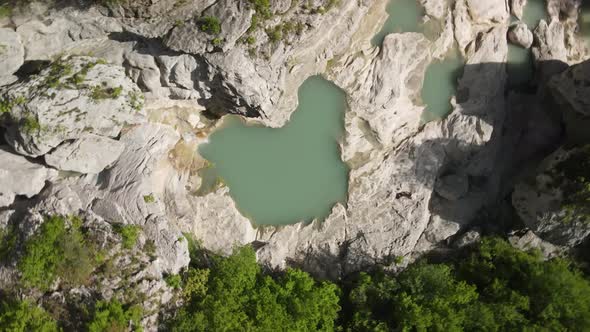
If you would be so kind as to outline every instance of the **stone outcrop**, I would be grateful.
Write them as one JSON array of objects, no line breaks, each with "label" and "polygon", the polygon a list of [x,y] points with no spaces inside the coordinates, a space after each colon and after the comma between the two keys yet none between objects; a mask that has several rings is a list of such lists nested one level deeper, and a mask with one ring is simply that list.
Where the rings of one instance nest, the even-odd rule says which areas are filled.
[{"label": "stone outcrop", "polygon": [[11,74],[16,72],[24,62],[24,49],[19,35],[11,29],[5,28],[0,28],[0,86],[14,82],[17,78]]},{"label": "stone outcrop", "polygon": [[526,24],[522,23],[519,23],[510,28],[508,33],[508,37],[511,42],[524,48],[530,48],[533,42],[533,34],[528,28]]},{"label": "stone outcrop", "polygon": [[121,67],[108,65],[97,59],[86,57],[75,57],[57,61],[37,75],[24,82],[13,85],[1,92],[2,100],[9,107],[3,116],[7,119],[0,124],[6,129],[4,136],[8,144],[19,153],[34,157],[44,155],[65,141],[79,139],[88,133],[108,137],[116,137],[124,126],[144,121],[141,115],[142,101],[141,91],[137,87],[125,74]]},{"label": "stone outcrop", "polygon": [[124,147],[123,143],[107,137],[88,134],[72,142],[67,142],[60,145],[50,153],[45,155],[45,160],[47,164],[61,170],[83,173],[98,173],[116,161],[123,151]]},{"label": "stone outcrop", "polygon": [[0,208],[12,204],[16,196],[21,195],[30,198],[38,194],[45,186],[47,181],[52,180],[56,177],[57,172],[40,164],[34,163],[21,156],[14,153],[6,146],[0,146]]}]

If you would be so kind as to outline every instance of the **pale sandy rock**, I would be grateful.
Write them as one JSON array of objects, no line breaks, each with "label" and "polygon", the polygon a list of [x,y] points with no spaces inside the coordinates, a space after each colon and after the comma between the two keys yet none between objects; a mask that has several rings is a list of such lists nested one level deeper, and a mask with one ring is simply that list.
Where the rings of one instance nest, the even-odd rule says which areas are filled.
[{"label": "pale sandy rock", "polygon": [[[344,66],[333,71],[334,81],[349,94],[349,104],[350,110],[345,117],[347,132],[352,135],[354,129],[348,129],[355,124],[366,127],[356,131],[357,135],[374,140],[376,144],[388,146],[399,142],[409,135],[415,132],[420,124],[420,117],[424,106],[418,106],[415,102],[419,97],[420,86],[430,59],[430,54],[423,50],[429,48],[431,44],[422,34],[414,33],[388,35],[385,39],[380,53],[375,53],[365,56],[352,56],[344,61]],[[355,153],[347,152],[346,145],[344,153],[346,159],[354,158]],[[360,139],[349,135],[346,139],[350,142]],[[368,137],[366,133],[371,133],[372,137]]]},{"label": "pale sandy rock", "polygon": [[461,235],[454,241],[453,246],[457,248],[464,248],[464,247],[473,245],[477,243],[481,240],[481,235],[479,231],[477,230],[470,230],[465,233]]},{"label": "pale sandy rock", "polygon": [[486,24],[499,23],[505,23],[509,18],[509,8],[507,0],[465,0],[472,20],[477,24],[488,23]]},{"label": "pale sandy rock", "polygon": [[78,11],[70,12],[66,10],[63,14],[57,14],[49,21],[31,20],[17,27],[16,31],[20,36],[24,46],[25,52],[25,60],[49,60],[77,41],[87,39],[103,38],[108,33],[122,31],[121,25],[114,19],[102,16],[98,11],[94,10],[79,12]]},{"label": "pale sandy rock", "polygon": [[82,211],[87,208],[87,204],[84,204],[81,197],[81,193],[77,191],[75,186],[70,186],[69,180],[58,180],[53,182],[44,190],[40,193],[37,204],[36,203],[32,210],[49,215],[77,215]]},{"label": "pale sandy rock", "polygon": [[467,48],[475,39],[488,32],[493,27],[507,26],[510,14],[509,13],[507,0],[457,0],[453,11],[455,31],[455,38],[459,46],[459,49],[464,56],[467,52]]},{"label": "pale sandy rock", "polygon": [[453,21],[453,15],[451,10],[449,9],[444,20],[444,25],[441,32],[439,37],[435,41],[432,45],[431,48],[432,57],[441,61],[448,56],[449,52],[455,47],[454,28]]},{"label": "pale sandy rock", "polygon": [[525,251],[536,250],[540,252],[545,259],[549,259],[561,256],[565,253],[567,248],[562,247],[554,245],[546,241],[544,241],[533,232],[529,230],[524,232],[524,234],[516,232],[509,234],[508,240],[512,246],[521,250]]},{"label": "pale sandy rock", "polygon": [[[30,79],[12,86],[5,91],[0,92],[3,98],[11,102],[10,119],[0,124],[6,128],[5,139],[19,153],[31,156],[41,156],[65,141],[79,138],[87,134],[92,134],[109,137],[116,137],[124,126],[145,121],[141,111],[142,94],[136,85],[127,77],[121,67],[100,63],[97,59],[88,57],[74,57],[61,60]],[[80,82],[72,83],[75,77],[80,77]]]},{"label": "pale sandy rock", "polygon": [[522,19],[524,11],[524,9],[527,3],[527,0],[511,0],[510,3],[510,7],[512,15],[513,15],[519,19]]},{"label": "pale sandy rock", "polygon": [[13,203],[15,196],[22,195],[31,198],[39,193],[44,187],[47,181],[51,180],[58,175],[56,171],[48,168],[40,164],[34,163],[21,156],[10,151],[7,146],[0,146],[0,207],[8,206]]},{"label": "pale sandy rock", "polygon": [[174,214],[178,218],[183,230],[191,233],[202,242],[205,247],[211,250],[225,254],[230,254],[234,246],[248,244],[256,240],[256,236],[257,232],[248,219],[240,214],[233,200],[229,195],[229,191],[227,187],[223,187],[218,190],[205,196],[194,196],[183,194],[172,196],[167,204],[169,209],[174,209]]},{"label": "pale sandy rock", "polygon": [[567,50],[565,44],[565,29],[563,24],[557,20],[553,20],[548,24],[542,19],[534,32],[534,37],[535,43],[532,49],[534,57],[539,69],[541,82],[545,82],[549,77],[564,70],[567,66]]},{"label": "pale sandy rock", "polygon": [[159,216],[150,216],[142,228],[143,234],[147,240],[153,241],[155,248],[155,259],[151,261],[147,270],[149,274],[156,278],[160,278],[170,274],[178,274],[180,270],[188,266],[190,260],[188,244],[182,233],[174,224],[169,222],[166,218]]},{"label": "pale sandy rock", "polygon": [[170,126],[155,124],[145,124],[133,128],[120,137],[120,142],[125,145],[125,149],[115,164],[102,175],[99,184],[101,189],[100,198],[93,203],[92,210],[97,214],[110,222],[128,224],[143,224],[148,215],[155,214],[163,214],[164,207],[159,198],[163,193],[170,178],[177,174],[167,159],[169,152],[179,140],[178,134]]},{"label": "pale sandy rock", "polygon": [[583,0],[547,0],[547,7],[549,15],[552,20],[561,20],[565,17],[566,18],[577,18],[578,12]]},{"label": "pale sandy rock", "polygon": [[533,42],[533,34],[528,28],[526,24],[522,23],[518,23],[510,28],[508,33],[508,37],[511,42],[524,48],[530,48]]},{"label": "pale sandy rock", "polygon": [[335,279],[343,276],[346,268],[341,256],[342,249],[347,239],[346,234],[348,222],[345,207],[338,203],[332,210],[331,214],[325,222],[315,221],[308,225],[300,224],[279,227],[275,229],[262,230],[258,233],[257,240],[266,244],[257,251],[258,261],[273,267],[284,268],[290,265],[299,266],[319,277]]},{"label": "pale sandy rock", "polygon": [[0,28],[0,86],[14,82],[16,78],[12,75],[16,72],[24,62],[24,50],[23,45],[19,36],[14,30],[7,28]]},{"label": "pale sandy rock", "polygon": [[420,3],[424,9],[427,15],[439,20],[443,20],[447,13],[449,6],[447,1],[443,0],[420,0]]},{"label": "pale sandy rock", "polygon": [[118,141],[106,137],[94,135],[85,135],[80,138],[72,142],[63,143],[50,153],[45,155],[45,160],[47,164],[61,170],[83,173],[98,173],[117,160],[123,151],[124,145]]},{"label": "pale sandy rock", "polygon": [[563,24],[559,21],[553,20],[548,24],[545,20],[541,20],[534,32],[535,40],[537,41],[537,45],[533,49],[533,53],[535,56],[536,61],[557,60],[567,62],[567,53],[564,42],[565,38],[565,29]]}]

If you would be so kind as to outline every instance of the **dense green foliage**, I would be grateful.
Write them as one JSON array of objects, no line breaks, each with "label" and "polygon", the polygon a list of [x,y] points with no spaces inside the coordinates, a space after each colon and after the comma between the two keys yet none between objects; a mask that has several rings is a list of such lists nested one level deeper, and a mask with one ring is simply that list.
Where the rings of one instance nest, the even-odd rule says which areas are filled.
[{"label": "dense green foliage", "polygon": [[272,17],[272,15],[270,7],[270,0],[249,0],[250,2],[253,6],[257,16],[259,16],[265,19]]},{"label": "dense green foliage", "polygon": [[31,331],[48,332],[59,331],[56,322],[41,308],[27,301],[2,301],[0,304],[0,330],[4,331],[19,332],[27,332]]},{"label": "dense green foliage", "polygon": [[121,235],[122,239],[122,244],[123,248],[128,249],[132,249],[136,245],[140,230],[140,227],[135,225],[117,225],[113,228],[117,233]]},{"label": "dense green foliage", "polygon": [[25,285],[45,289],[49,288],[58,276],[66,283],[74,285],[81,285],[87,281],[95,266],[94,257],[94,251],[91,244],[86,241],[81,230],[81,221],[77,218],[69,218],[67,226],[65,217],[53,216],[47,219],[40,227],[36,234],[26,241],[24,254],[19,261],[18,266],[22,274],[22,279]]},{"label": "dense green foliage", "polygon": [[427,330],[449,331],[468,330],[494,331],[517,330],[547,331],[590,330],[590,283],[571,267],[567,261],[559,259],[544,262],[538,254],[519,251],[503,240],[487,239],[465,259],[461,259],[453,265],[441,264],[415,264],[394,278],[381,272],[373,275],[361,274],[349,292],[346,305],[348,313],[343,316],[347,329],[353,331]]},{"label": "dense green foliage", "polygon": [[[191,253],[191,267],[181,273],[164,277],[167,283],[174,291],[175,300],[170,303],[182,303],[181,307],[167,313],[166,329],[174,331],[456,331],[509,331],[513,330],[582,331],[590,330],[590,282],[566,259],[543,260],[539,253],[518,251],[503,239],[485,238],[477,247],[462,252],[459,257],[441,265],[422,261],[411,265],[399,274],[394,275],[378,270],[355,275],[339,284],[317,281],[301,270],[291,269],[278,273],[265,272],[257,263],[254,250],[249,246],[236,248],[230,257],[217,256],[199,249],[199,243],[187,235],[181,239],[188,241]],[[87,282],[99,259],[86,235],[79,218],[54,216],[48,218],[26,242],[18,266],[22,274],[23,286],[47,290],[59,276],[62,285],[81,285]],[[13,300],[0,302],[0,330],[15,331],[54,331],[73,327],[88,331],[141,331],[142,308],[132,303],[141,303],[142,299],[124,291],[116,296],[126,301],[96,299],[74,308],[58,308],[50,301],[41,301],[48,312],[30,302]],[[118,224],[115,228],[121,235],[124,246],[135,247],[140,228]],[[2,236],[10,243],[15,242],[12,230]],[[12,254],[20,250],[3,248],[2,252]],[[81,320],[73,324],[70,320],[78,316]]]},{"label": "dense green foliage", "polygon": [[221,31],[221,24],[220,20],[216,17],[211,16],[207,16],[205,17],[204,17],[199,20],[199,24],[201,31],[205,32],[209,34],[218,35]]},{"label": "dense green foliage", "polygon": [[101,332],[105,331],[118,332],[123,332],[133,330],[137,332],[142,331],[140,324],[142,313],[141,308],[137,306],[133,306],[126,308],[117,300],[111,300],[110,302],[102,301],[97,302],[91,321],[87,324],[87,330],[90,332]]},{"label": "dense green foliage", "polygon": [[254,252],[249,246],[235,250],[233,255],[227,258],[216,257],[210,270],[200,269],[192,269],[188,271],[184,285],[184,294],[187,298],[188,305],[180,310],[171,325],[172,330],[179,331],[332,331],[337,314],[340,308],[338,304],[338,287],[334,284],[326,282],[319,283],[313,280],[307,273],[297,270],[288,270],[282,275],[275,278],[263,274],[256,260]]}]

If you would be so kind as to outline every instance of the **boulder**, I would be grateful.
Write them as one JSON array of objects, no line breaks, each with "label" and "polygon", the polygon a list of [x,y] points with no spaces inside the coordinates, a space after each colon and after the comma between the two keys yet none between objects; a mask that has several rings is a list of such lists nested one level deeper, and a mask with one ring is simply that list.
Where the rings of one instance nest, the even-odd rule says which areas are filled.
[{"label": "boulder", "polygon": [[98,173],[116,161],[124,150],[124,145],[120,142],[116,140],[102,136],[89,134],[75,140],[63,143],[50,153],[45,155],[45,160],[47,164],[61,170],[83,173]]},{"label": "boulder", "polygon": [[450,174],[442,177],[437,180],[435,187],[435,191],[442,197],[446,199],[455,201],[465,196],[469,189],[469,184],[467,176],[463,175],[454,174]]},{"label": "boulder", "polygon": [[566,251],[567,248],[562,247],[554,245],[546,241],[544,241],[533,232],[529,230],[525,230],[524,232],[514,232],[509,235],[508,240],[511,245],[516,248],[523,251],[538,250],[545,259],[549,259],[563,255]]},{"label": "boulder", "polygon": [[548,87],[563,111],[570,110],[584,116],[590,116],[590,61],[586,61],[569,68],[559,75],[554,75],[548,83]]},{"label": "boulder", "polygon": [[19,36],[14,30],[6,28],[0,28],[0,86],[14,82],[16,78],[13,74],[17,71],[24,62],[24,49]]},{"label": "boulder", "polygon": [[520,183],[516,186],[512,196],[512,202],[518,214],[526,225],[542,239],[556,245],[572,247],[582,243],[590,233],[590,213],[587,207],[587,202],[584,198],[584,180],[578,172],[583,171],[590,154],[590,147],[569,150],[561,149],[556,151],[543,162],[534,178]]},{"label": "boulder", "polygon": [[140,123],[146,120],[142,114],[143,95],[135,83],[126,77],[122,67],[107,64],[97,59],[88,57],[73,57],[59,59],[38,75],[30,77],[27,81],[13,85],[8,89],[0,92],[1,97],[7,106],[4,118],[0,123],[5,129],[5,138],[8,144],[19,153],[34,157],[40,156],[47,153],[67,140],[76,140],[88,134],[109,137],[117,137],[124,126]]},{"label": "boulder", "polygon": [[509,39],[513,44],[518,45],[524,48],[530,48],[533,42],[533,33],[530,31],[525,23],[518,23],[510,28],[508,34]]},{"label": "boulder", "polygon": [[57,172],[42,165],[30,161],[24,157],[17,154],[12,153],[7,146],[0,146],[0,207],[10,206],[17,195],[22,195],[30,198],[38,194],[44,187],[47,181],[52,179],[57,176]]}]

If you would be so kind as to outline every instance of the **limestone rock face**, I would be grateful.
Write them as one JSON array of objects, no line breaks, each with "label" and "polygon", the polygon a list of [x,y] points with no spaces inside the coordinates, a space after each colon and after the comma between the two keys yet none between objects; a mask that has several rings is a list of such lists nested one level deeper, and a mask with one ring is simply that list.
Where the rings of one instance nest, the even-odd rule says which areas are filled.
[{"label": "limestone rock face", "polygon": [[[171,49],[196,54],[207,52],[212,52],[216,47],[226,50],[233,48],[237,40],[246,33],[251,24],[251,18],[254,12],[246,3],[237,1],[227,0],[217,2],[202,12],[201,16],[184,23],[172,29],[171,33],[165,38],[165,44]],[[216,17],[220,23],[220,33],[216,34],[205,31],[205,18]]]},{"label": "limestone rock face", "polygon": [[519,19],[522,19],[523,15],[524,9],[527,3],[527,0],[511,0],[510,5],[510,7],[512,15],[513,15]]},{"label": "limestone rock face", "polygon": [[509,11],[508,2],[505,0],[468,0],[466,1],[472,20],[476,23],[502,23],[508,20],[509,16]]},{"label": "limestone rock face", "polygon": [[148,269],[155,277],[160,278],[165,275],[174,274],[178,274],[180,270],[188,266],[190,259],[187,240],[183,236],[179,229],[163,217],[159,216],[150,216],[143,227],[143,234],[147,240],[153,241],[155,248],[154,255],[156,258]]},{"label": "limestone rock face", "polygon": [[145,121],[141,115],[142,95],[137,86],[127,77],[121,67],[101,63],[96,59],[85,57],[75,57],[56,62],[36,76],[27,81],[14,85],[2,92],[2,98],[9,102],[10,108],[1,125],[6,128],[5,139],[18,153],[35,157],[45,154],[65,141],[80,138],[87,134],[91,134],[108,137],[116,137],[124,126]]},{"label": "limestone rock face", "polygon": [[455,35],[460,51],[465,55],[467,48],[477,37],[486,32],[495,26],[503,26],[507,24],[510,15],[508,5],[506,0],[495,0],[491,1],[485,0],[457,0],[453,12],[454,17]]},{"label": "limestone rock face", "polygon": [[559,149],[545,160],[534,180],[522,182],[516,186],[512,197],[513,205],[521,218],[530,229],[541,238],[554,244],[563,246],[572,247],[582,242],[590,233],[590,221],[585,212],[576,207],[575,202],[570,202],[575,197],[573,192],[564,192],[564,188],[572,187],[575,180],[564,174],[562,165],[569,162],[579,163],[580,154],[587,154],[589,148],[569,150]]},{"label": "limestone rock face", "polygon": [[523,233],[525,234],[514,233],[510,234],[508,239],[512,246],[521,250],[525,251],[529,251],[534,249],[539,250],[545,259],[550,259],[556,257],[562,256],[566,252],[566,248],[554,245],[546,241],[544,241],[533,232],[529,230]]},{"label": "limestone rock face", "polygon": [[533,33],[528,29],[527,25],[523,23],[520,23],[510,28],[508,35],[509,40],[514,44],[521,46],[524,48],[530,48],[533,42]]},{"label": "limestone rock face", "polygon": [[16,80],[16,77],[12,75],[20,68],[24,61],[24,49],[19,35],[11,29],[5,28],[0,28],[0,86],[10,83]]},{"label": "limestone rock face", "polygon": [[179,136],[171,127],[157,124],[146,124],[135,127],[122,135],[120,141],[125,147],[124,151],[114,165],[106,171],[99,184],[102,189],[96,196],[101,197],[93,202],[92,209],[95,213],[105,219],[115,223],[130,224],[143,224],[147,217],[153,214],[164,215],[164,207],[159,197],[163,194],[166,183],[175,173],[167,159],[168,153],[179,140]]},{"label": "limestone rock face", "polygon": [[[343,70],[334,73],[334,81],[351,94],[349,105],[354,115],[347,113],[345,121],[358,129],[349,132],[348,140],[352,143],[360,139],[374,141],[373,143],[388,146],[400,141],[410,134],[415,132],[420,124],[420,118],[423,107],[415,105],[414,101],[419,97],[420,85],[424,78],[426,68],[431,59],[429,52],[423,52],[432,45],[422,34],[414,33],[388,35],[384,41],[380,54],[372,54],[373,58],[369,60],[364,57],[352,57],[343,61],[346,65]],[[345,148],[345,159],[351,159],[355,157]],[[374,137],[368,136],[369,131]],[[357,74],[350,75],[351,71]],[[363,131],[363,126],[368,128]]]},{"label": "limestone rock face", "polygon": [[559,103],[565,107],[565,109],[569,109],[581,115],[586,116],[590,115],[590,61],[587,61],[571,67],[562,73],[558,75],[553,76],[547,85]]},{"label": "limestone rock face", "polygon": [[25,51],[25,60],[49,60],[61,52],[67,49],[79,41],[94,39],[102,39],[108,33],[122,31],[122,27],[115,19],[102,16],[98,11],[92,9],[83,14],[66,12],[64,15],[56,15],[52,20],[42,21],[34,19],[28,21],[18,26],[16,31],[21,38]]},{"label": "limestone rock face", "polygon": [[45,155],[45,160],[47,164],[61,170],[83,173],[98,173],[117,160],[123,151],[124,145],[118,141],[106,137],[94,135],[86,135],[74,141],[63,143],[50,153]]},{"label": "limestone rock face", "polygon": [[47,181],[53,179],[57,174],[57,172],[42,165],[31,162],[24,157],[11,152],[7,146],[0,146],[0,207],[11,205],[16,195],[23,195],[30,198],[38,194],[44,187]]}]

